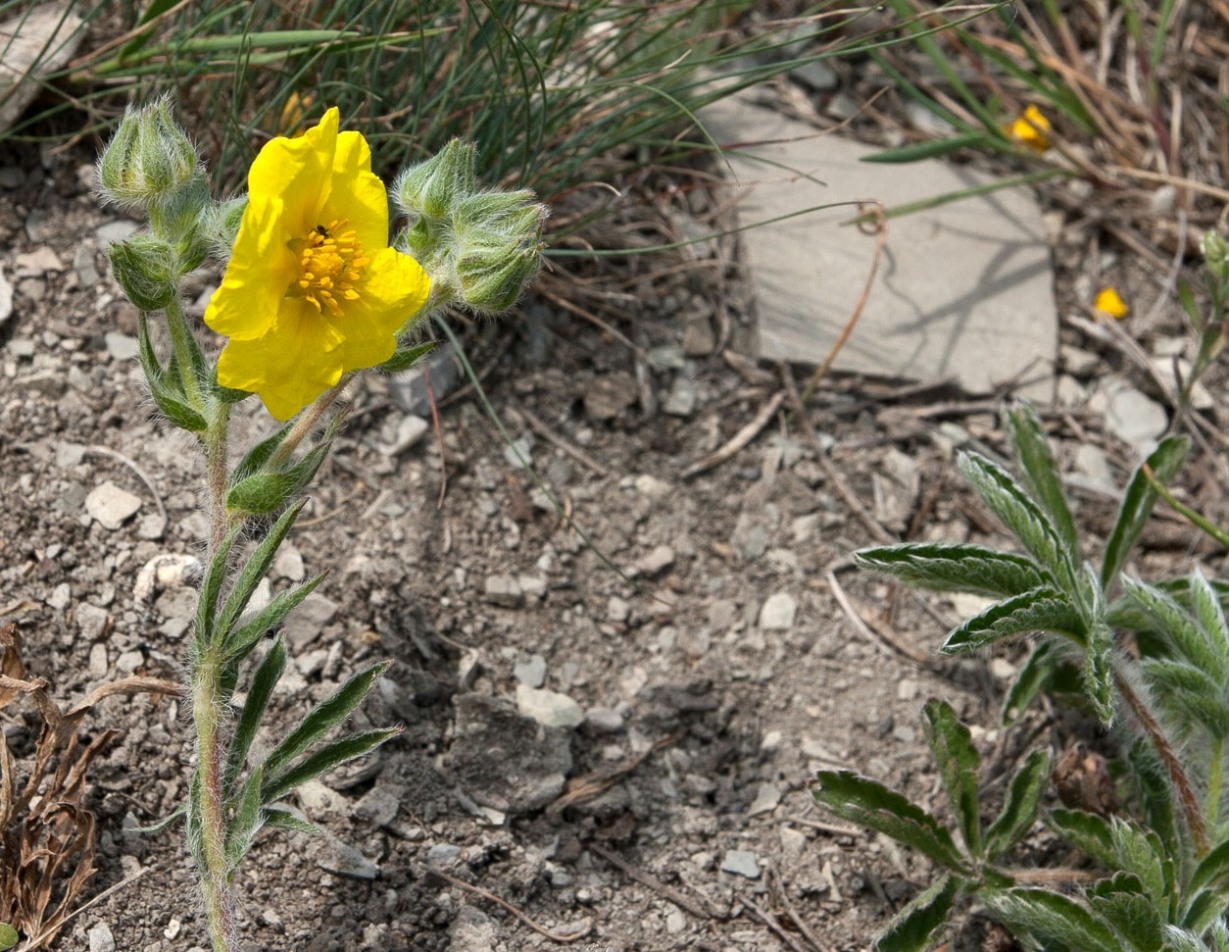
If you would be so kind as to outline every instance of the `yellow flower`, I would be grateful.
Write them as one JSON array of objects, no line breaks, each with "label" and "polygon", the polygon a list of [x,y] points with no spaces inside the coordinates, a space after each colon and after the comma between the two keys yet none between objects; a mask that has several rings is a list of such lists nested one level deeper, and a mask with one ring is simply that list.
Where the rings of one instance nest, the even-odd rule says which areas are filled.
[{"label": "yellow flower", "polygon": [[1051,129],[1051,125],[1048,119],[1037,106],[1029,104],[1025,109],[1022,115],[1013,121],[1005,130],[1012,139],[1040,153],[1047,151],[1052,145],[1048,134]]},{"label": "yellow flower", "polygon": [[275,137],[264,146],[248,172],[249,199],[221,285],[211,298],[203,319],[210,328],[230,338],[218,360],[217,373],[221,386],[257,393],[272,416],[285,421],[339,381],[345,372],[376,366],[394,355],[397,335],[428,299],[430,280],[416,260],[388,246],[388,204],[384,185],[371,170],[371,151],[358,132],[338,133],[339,113],[334,107],[300,138]]},{"label": "yellow flower", "polygon": [[1099,291],[1095,297],[1093,304],[1094,309],[1103,314],[1116,319],[1121,319],[1129,313],[1129,307],[1113,287],[1106,287]]}]

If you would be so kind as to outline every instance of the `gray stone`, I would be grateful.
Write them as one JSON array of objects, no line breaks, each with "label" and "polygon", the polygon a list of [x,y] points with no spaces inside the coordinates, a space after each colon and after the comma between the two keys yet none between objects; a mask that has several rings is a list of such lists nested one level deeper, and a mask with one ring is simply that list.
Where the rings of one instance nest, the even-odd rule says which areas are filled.
[{"label": "gray stone", "polygon": [[585,723],[589,728],[598,733],[614,734],[622,731],[624,727],[624,720],[622,715],[615,709],[603,707],[593,707],[586,712]]},{"label": "gray stone", "polygon": [[684,931],[687,925],[687,919],[685,914],[680,910],[676,908],[667,914],[665,923],[667,933],[671,935],[676,935]]},{"label": "gray stone", "polygon": [[664,499],[672,493],[673,489],[671,485],[649,474],[642,474],[635,477],[634,484],[637,492],[652,499]]},{"label": "gray stone", "polygon": [[326,870],[351,878],[370,881],[375,879],[380,874],[379,866],[356,849],[326,831],[322,834],[321,838],[314,841],[317,865]]},{"label": "gray stone", "polygon": [[56,586],[46,600],[48,606],[61,612],[71,604],[72,595],[70,585],[66,582],[62,582]]},{"label": "gray stone", "polygon": [[721,871],[738,875],[753,880],[758,879],[761,874],[756,853],[750,851],[733,849],[726,852],[723,857],[721,865]]},{"label": "gray stone", "polygon": [[514,576],[502,575],[493,575],[486,579],[484,585],[484,595],[486,600],[492,604],[502,607],[513,608],[520,607],[524,602],[523,592],[518,580]]},{"label": "gray stone", "polygon": [[91,927],[87,932],[89,952],[115,952],[117,946],[111,930],[106,923],[100,922]]},{"label": "gray stone", "polygon": [[64,270],[63,264],[54,250],[47,246],[43,246],[31,252],[19,254],[14,258],[16,278],[35,278],[42,277],[50,272],[59,272]]},{"label": "gray stone", "polygon": [[632,567],[633,575],[654,576],[674,564],[675,557],[675,551],[668,545],[658,545],[649,553],[637,561]]},{"label": "gray stone", "polygon": [[812,60],[791,69],[789,75],[816,92],[827,92],[835,89],[838,84],[838,78],[836,72],[825,62],[821,60]]},{"label": "gray stone", "polygon": [[98,486],[88,494],[84,503],[87,514],[105,528],[111,531],[117,530],[138,511],[141,505],[141,499],[108,481]]},{"label": "gray stone", "polygon": [[121,219],[103,225],[96,229],[95,234],[100,244],[104,248],[109,245],[123,240],[135,233],[140,227],[136,222],[126,219]]},{"label": "gray stone", "polygon": [[783,793],[776,785],[769,782],[761,782],[758,787],[755,798],[749,807],[747,813],[749,817],[771,812],[779,805]]},{"label": "gray stone", "polygon": [[514,666],[514,676],[518,683],[534,689],[540,688],[545,680],[547,667],[545,659],[540,655],[536,654],[524,661],[518,661]]},{"label": "gray stone", "polygon": [[1146,456],[1155,448],[1157,441],[1164,433],[1168,426],[1168,417],[1164,407],[1134,388],[1119,381],[1111,382],[1107,390],[1108,399],[1105,414],[1106,426],[1120,439],[1134,447],[1140,456]]},{"label": "gray stone", "polygon": [[454,864],[460,857],[461,848],[450,844],[438,843],[428,848],[425,859],[428,865],[432,867],[447,867]]},{"label": "gray stone", "polygon": [[406,798],[407,788],[401,785],[377,784],[354,805],[354,814],[358,817],[378,826],[386,826],[396,818],[401,802]]},{"label": "gray stone", "polygon": [[145,664],[145,659],[143,653],[138,650],[130,650],[120,654],[116,662],[117,671],[126,675],[131,675],[139,669]]},{"label": "gray stone", "polygon": [[[1019,379],[1017,393],[1043,402],[1051,399],[1058,340],[1052,276],[1041,213],[1025,189],[1004,189],[894,219],[888,224],[886,252],[855,332],[836,357],[835,369],[931,381],[954,377],[969,392],[987,393],[1000,383]],[[832,135],[816,138],[813,126],[755,106],[746,95],[728,96],[702,112],[701,118],[718,143],[757,143],[725,154],[739,180],[730,186],[744,191],[740,212],[743,223],[772,221],[742,233],[759,315],[759,355],[768,361],[822,362],[854,312],[873,262],[876,237],[846,224],[857,212],[849,205],[798,215],[804,209],[875,196],[891,208],[992,182],[974,170],[933,160],[894,166],[861,161],[876,150]]]},{"label": "gray stone", "polygon": [[91,677],[96,679],[104,677],[108,670],[108,659],[106,645],[100,641],[91,645],[89,656],[88,670]]},{"label": "gray stone", "polygon": [[117,331],[107,331],[104,336],[105,347],[112,359],[119,361],[135,360],[139,354],[139,344],[136,338]]},{"label": "gray stone", "polygon": [[523,683],[517,685],[516,698],[519,713],[524,717],[530,718],[548,728],[572,728],[580,725],[585,719],[585,714],[577,702],[567,695],[549,690],[532,688]]},{"label": "gray stone", "polygon": [[[0,134],[9,129],[31,103],[42,87],[42,79],[47,73],[59,70],[72,59],[85,34],[83,18],[71,10],[71,4],[45,3],[23,11],[0,24],[0,37],[4,37],[3,58],[0,62]],[[95,949],[91,938],[91,952]]]},{"label": "gray stone", "polygon": [[339,605],[331,599],[314,591],[304,599],[291,615],[285,629],[287,639],[294,648],[301,650],[315,640],[326,626],[333,620],[339,609]]},{"label": "gray stone", "polygon": [[328,814],[340,814],[349,812],[350,805],[346,797],[316,779],[312,779],[301,784],[294,790],[302,808],[307,817],[316,818]]},{"label": "gray stone", "polygon": [[520,716],[509,700],[465,693],[454,699],[456,712],[450,756],[452,777],[473,800],[480,804],[514,815],[521,815],[544,807],[561,794],[572,765],[569,732],[561,729],[545,728],[533,720]]},{"label": "gray stone", "polygon": [[1075,452],[1074,464],[1077,471],[1073,476],[1079,477],[1081,482],[1090,487],[1112,494],[1118,491],[1109,462],[1103,450],[1091,444],[1081,444]]},{"label": "gray stone", "polygon": [[416,444],[430,429],[430,425],[427,420],[415,415],[407,415],[399,421],[395,438],[392,444],[381,447],[381,451],[386,455],[391,457],[398,456]]},{"label": "gray stone", "polygon": [[88,603],[82,602],[77,605],[74,612],[74,617],[82,638],[89,642],[101,639],[105,633],[109,620],[109,615],[106,609]]},{"label": "gray stone", "polygon": [[283,543],[272,563],[272,571],[276,576],[294,582],[301,582],[305,577],[305,569],[301,553],[292,545]]},{"label": "gray stone", "polygon": [[762,606],[759,616],[759,625],[762,630],[787,630],[793,626],[797,609],[797,600],[787,592],[778,592],[769,596]]},{"label": "gray stone", "polygon": [[0,326],[11,316],[13,309],[13,290],[12,286],[5,276],[4,270],[2,265],[0,265]]},{"label": "gray stone", "polygon": [[689,417],[694,413],[698,398],[698,394],[694,380],[685,374],[679,374],[674,380],[671,389],[662,406],[663,411],[669,415],[681,417]]},{"label": "gray stone", "polygon": [[486,914],[470,905],[461,905],[450,928],[450,941],[448,947],[451,952],[490,952],[495,949],[499,940],[499,935],[493,922]]},{"label": "gray stone", "polygon": [[90,288],[101,279],[95,263],[94,252],[92,248],[85,244],[80,244],[74,254],[73,265],[78,281],[83,288]]}]

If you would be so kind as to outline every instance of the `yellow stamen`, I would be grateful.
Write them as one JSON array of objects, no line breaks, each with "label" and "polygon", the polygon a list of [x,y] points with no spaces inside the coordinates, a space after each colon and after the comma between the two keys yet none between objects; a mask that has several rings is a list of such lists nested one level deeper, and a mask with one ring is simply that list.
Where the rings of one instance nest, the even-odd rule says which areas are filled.
[{"label": "yellow stamen", "polygon": [[348,222],[344,220],[335,220],[326,225],[317,225],[302,244],[300,255],[300,276],[296,287],[292,286],[289,293],[306,297],[322,312],[327,308],[334,317],[341,317],[343,312],[338,299],[355,302],[359,297],[353,286],[359,282],[363,269],[369,262],[353,230],[345,230]]}]

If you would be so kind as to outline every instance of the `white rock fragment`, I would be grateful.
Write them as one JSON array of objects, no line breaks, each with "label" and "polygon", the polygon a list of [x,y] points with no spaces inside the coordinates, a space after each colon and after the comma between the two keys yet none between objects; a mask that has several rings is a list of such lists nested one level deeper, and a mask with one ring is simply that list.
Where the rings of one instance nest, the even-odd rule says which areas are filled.
[{"label": "white rock fragment", "polygon": [[178,553],[164,553],[151,559],[138,571],[133,590],[134,599],[138,602],[144,602],[159,591],[191,583],[202,575],[203,569],[200,560],[191,555]]},{"label": "white rock fragment", "polygon": [[634,485],[637,492],[652,499],[663,499],[672,492],[672,487],[667,483],[649,474],[641,474],[635,478]]},{"label": "white rock fragment", "polygon": [[769,782],[763,782],[758,785],[756,797],[748,809],[747,816],[755,816],[770,812],[776,808],[780,802],[782,794],[781,790],[775,785]]},{"label": "white rock fragment", "polygon": [[6,277],[2,266],[0,266],[0,326],[11,316],[13,310],[13,289]]},{"label": "white rock fragment", "polygon": [[106,529],[112,531],[117,530],[140,509],[141,499],[108,481],[100,485],[90,492],[85,501],[86,513]]},{"label": "white rock fragment", "polygon": [[116,361],[126,361],[135,360],[139,354],[139,344],[136,338],[117,331],[109,331],[104,334],[104,341],[106,349],[111,358]]},{"label": "white rock fragment", "polygon": [[526,660],[517,662],[514,666],[514,676],[518,683],[534,689],[540,688],[545,680],[547,667],[545,659],[541,655],[535,654]]},{"label": "white rock fragment", "polygon": [[111,931],[106,923],[100,922],[88,929],[88,944],[89,952],[116,952],[116,943]]},{"label": "white rock fragment", "polygon": [[733,849],[726,852],[723,857],[721,865],[721,871],[738,875],[754,880],[759,878],[761,874],[756,853],[746,850]]},{"label": "white rock fragment", "polygon": [[484,587],[485,599],[492,604],[502,607],[513,608],[519,607],[523,604],[524,596],[519,582],[515,577],[504,575],[492,575],[485,580]]},{"label": "white rock fragment", "polygon": [[89,673],[92,678],[101,678],[106,675],[108,668],[108,657],[105,643],[95,642],[90,649],[88,667]]},{"label": "white rock fragment", "polygon": [[793,626],[797,610],[797,600],[787,592],[778,592],[770,596],[762,606],[759,617],[759,627],[764,630],[787,630]]},{"label": "white rock fragment", "polygon": [[675,560],[675,552],[669,545],[658,545],[650,552],[632,565],[632,575],[654,576],[671,566]]},{"label": "white rock fragment", "polygon": [[579,726],[585,719],[585,714],[577,702],[565,694],[544,689],[533,689],[524,684],[518,684],[516,694],[518,712],[523,716],[531,719],[547,727],[571,728]]},{"label": "white rock fragment", "polygon": [[1133,387],[1119,383],[1110,389],[1105,414],[1106,426],[1120,439],[1134,447],[1141,456],[1145,456],[1152,451],[1168,426],[1168,417],[1164,407]]},{"label": "white rock fragment", "polygon": [[40,277],[49,272],[59,272],[64,270],[64,265],[54,250],[47,246],[43,246],[33,251],[17,255],[14,260],[16,277]]}]

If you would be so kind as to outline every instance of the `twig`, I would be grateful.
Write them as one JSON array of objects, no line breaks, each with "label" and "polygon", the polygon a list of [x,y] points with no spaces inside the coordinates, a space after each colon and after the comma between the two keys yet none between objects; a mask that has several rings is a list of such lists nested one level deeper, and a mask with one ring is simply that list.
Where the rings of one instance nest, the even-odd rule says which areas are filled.
[{"label": "twig", "polygon": [[786,886],[776,868],[770,864],[768,868],[776,888],[778,899],[791,920],[802,934],[818,952],[832,952],[831,948],[813,932],[805,922],[796,912],[789,899]]},{"label": "twig", "polygon": [[590,844],[588,848],[624,873],[629,877],[665,897],[678,906],[700,919],[710,919],[715,917],[712,913],[702,908],[681,892],[663,883],[652,875],[634,867],[618,856],[594,844]]},{"label": "twig", "polygon": [[789,822],[807,826],[836,835],[859,836],[863,831],[857,828],[844,826],[825,822],[804,817],[792,817]]},{"label": "twig", "polygon": [[85,447],[85,452],[108,457],[124,464],[136,475],[149,491],[152,496],[159,513],[164,522],[167,520],[167,512],[160,496],[152,480],[140,466],[130,458],[105,446],[95,444],[91,444]]},{"label": "twig", "polygon": [[805,948],[801,945],[788,933],[784,930],[772,915],[761,908],[754,902],[744,897],[740,897],[741,904],[756,916],[775,934],[791,948],[797,952],[808,952]]},{"label": "twig", "polygon": [[429,872],[462,889],[492,901],[511,913],[537,933],[555,942],[566,944],[574,942],[586,937],[592,930],[592,920],[586,916],[568,932],[554,932],[538,924],[519,909],[500,897],[489,891],[466,882],[434,867],[428,867]]},{"label": "twig", "polygon": [[681,478],[687,479],[713,468],[733,457],[754,439],[762,431],[778,412],[785,398],[785,393],[777,392],[768,401],[751,421],[736,433],[734,437],[717,450],[687,467],[681,474]]},{"label": "twig", "polygon": [[924,665],[929,663],[929,655],[908,643],[899,635],[889,629],[880,630],[879,626],[871,627],[857,611],[837,580],[834,568],[829,568],[826,574],[827,581],[834,597],[851,622],[869,641],[880,643],[918,664]]},{"label": "twig", "polygon": [[605,477],[608,473],[607,469],[583,451],[568,442],[558,435],[543,421],[519,403],[516,408],[523,417],[533,431],[597,475]]}]

